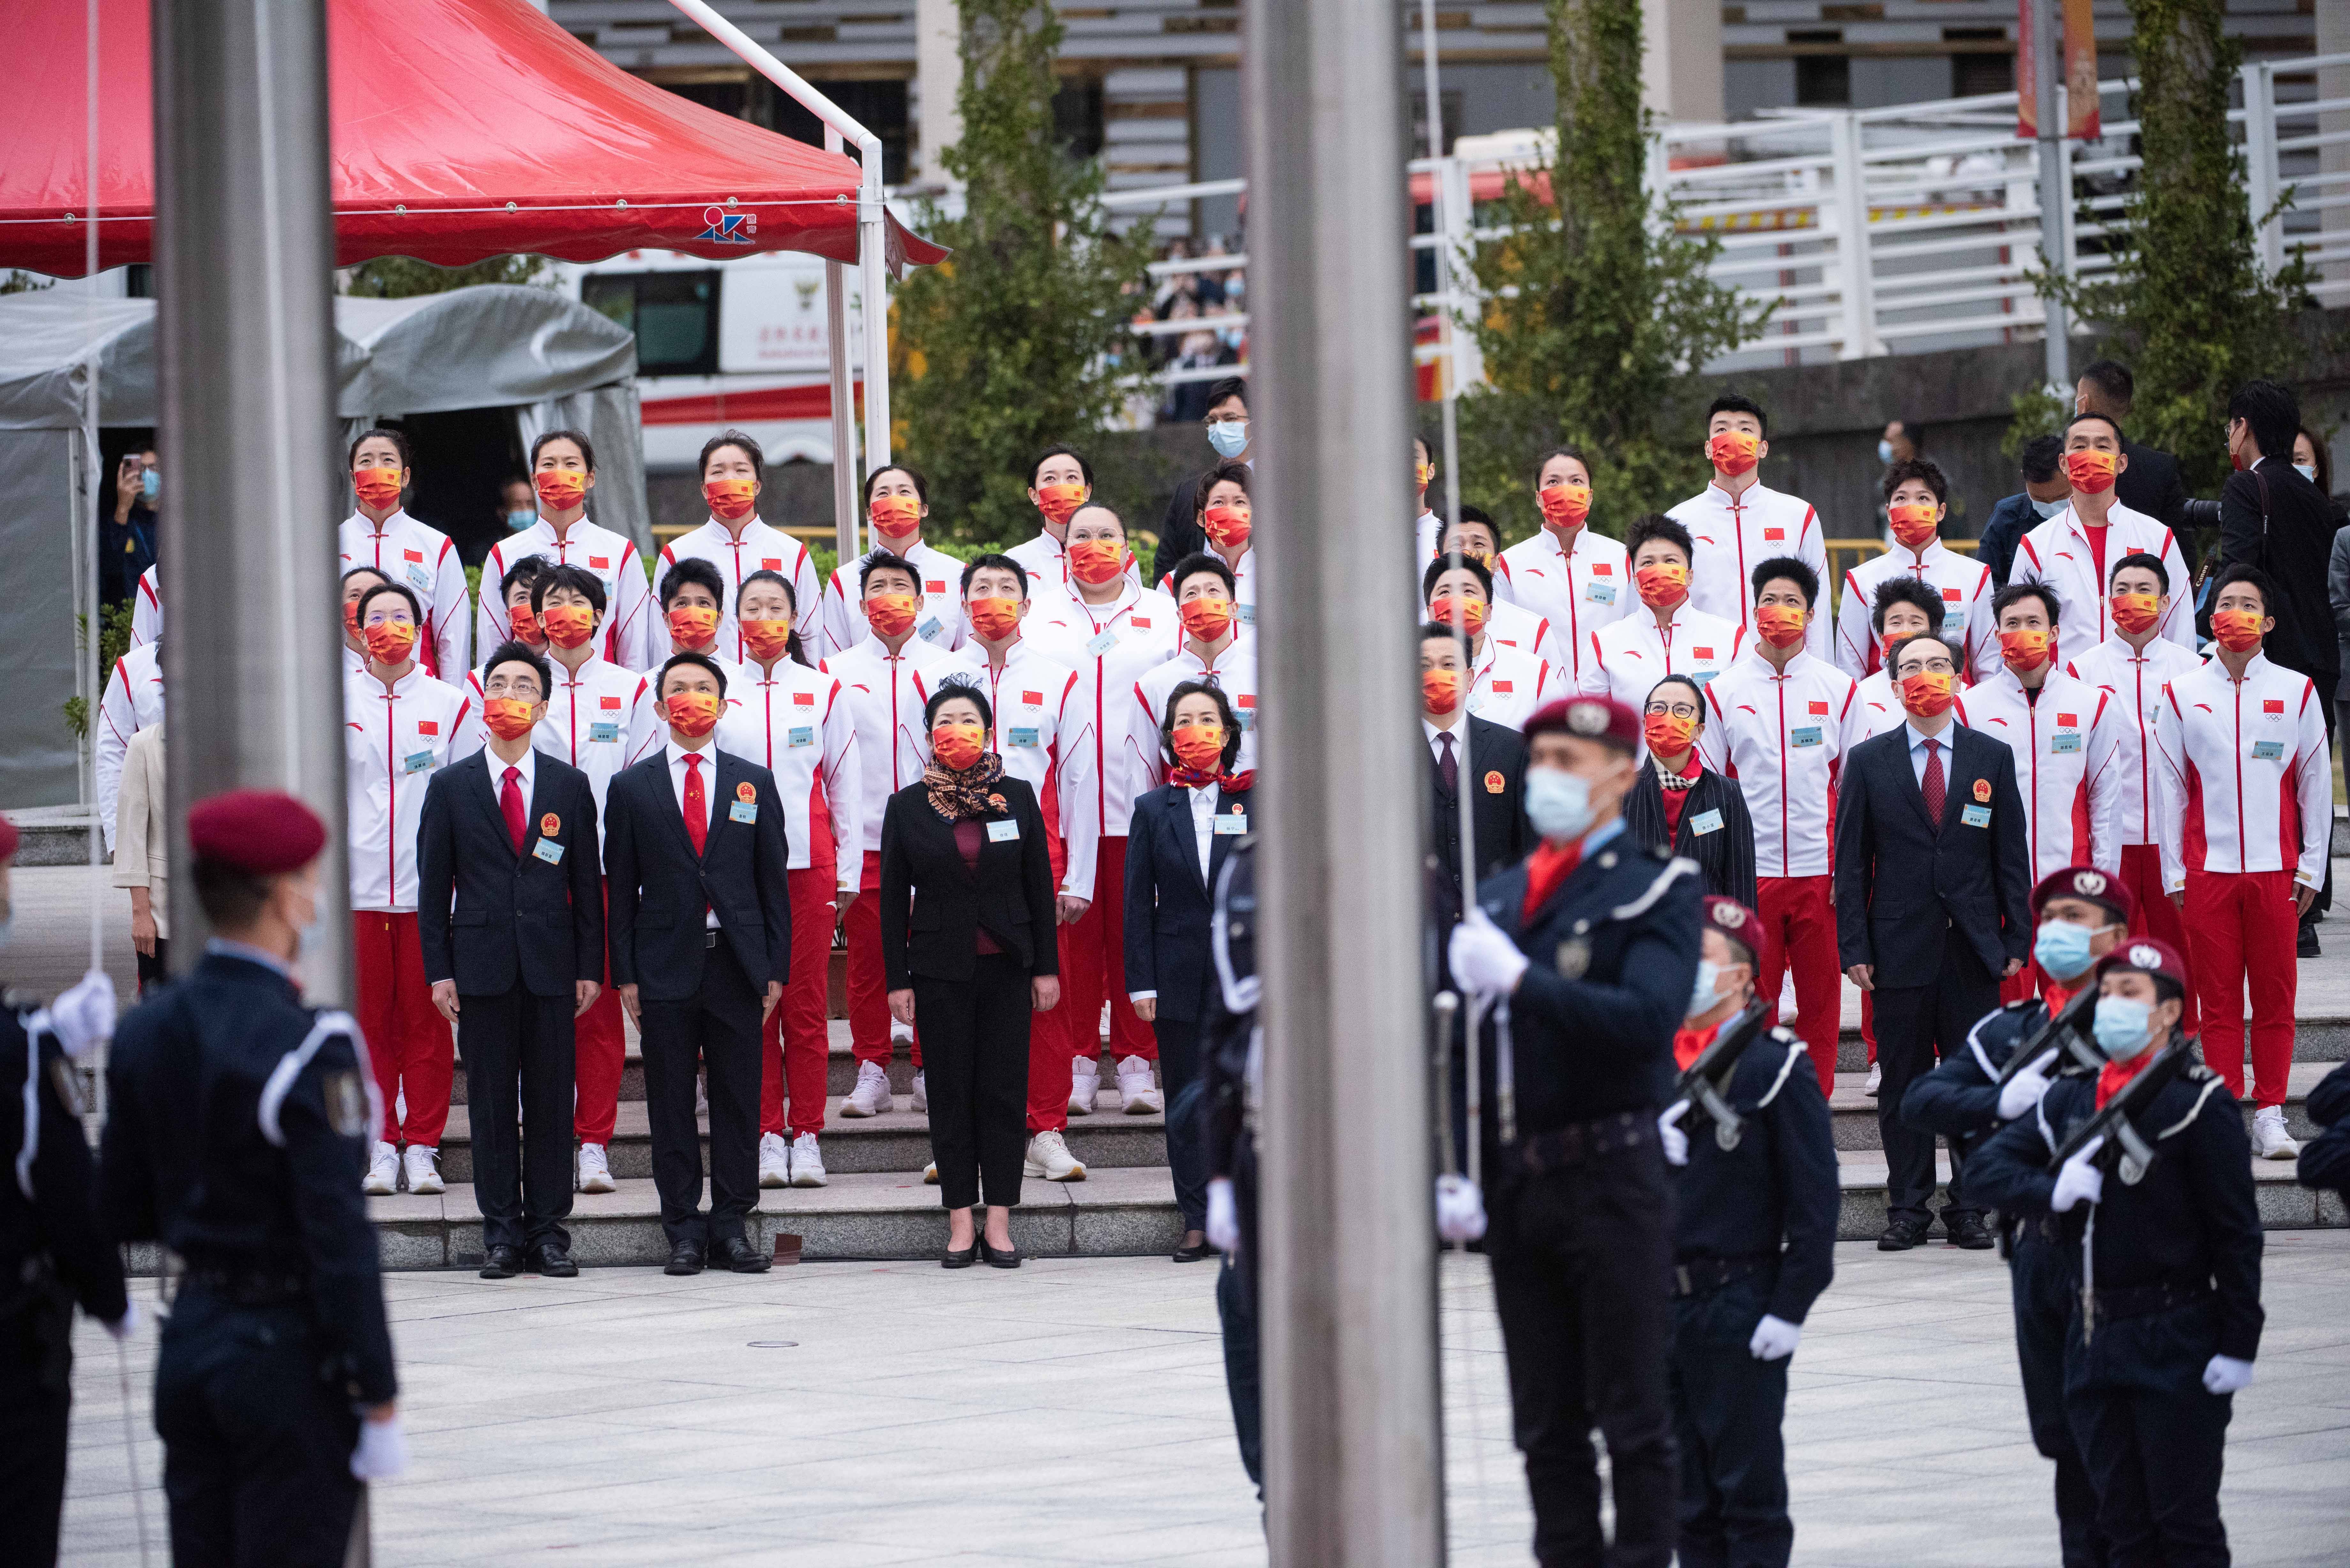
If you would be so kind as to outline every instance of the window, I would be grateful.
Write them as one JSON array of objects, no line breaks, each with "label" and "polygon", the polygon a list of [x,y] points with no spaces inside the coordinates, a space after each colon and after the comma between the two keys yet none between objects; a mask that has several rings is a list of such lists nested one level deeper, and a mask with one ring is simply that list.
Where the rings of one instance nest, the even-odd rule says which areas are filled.
[{"label": "window", "polygon": [[1951,53],[1952,96],[1960,98],[2003,93],[2014,89],[2014,57],[2009,50],[2003,26],[1943,28],[1943,41],[1959,47]]},{"label": "window", "polygon": [[[824,80],[814,84],[853,119],[874,132],[882,141],[884,183],[891,185],[902,184],[908,178],[909,131],[908,116],[908,81],[900,78],[872,80]],[[771,106],[767,124],[779,132],[820,148],[824,144],[825,128],[816,116],[761,78],[752,85],[764,92]],[[855,159],[855,149],[848,148],[846,154]]]},{"label": "window", "polygon": [[1065,78],[1054,93],[1052,103],[1055,138],[1066,156],[1081,160],[1099,155],[1106,142],[1104,89],[1100,79]]},{"label": "window", "polygon": [[582,282],[582,301],[636,334],[639,375],[712,375],[718,370],[720,272],[713,270],[588,275]]},{"label": "window", "polygon": [[[1795,56],[1795,102],[1798,107],[1849,107],[1852,101],[1849,57],[1842,53],[1805,52]],[[1790,30],[1786,37],[1792,46],[1842,45],[1842,30]]]}]

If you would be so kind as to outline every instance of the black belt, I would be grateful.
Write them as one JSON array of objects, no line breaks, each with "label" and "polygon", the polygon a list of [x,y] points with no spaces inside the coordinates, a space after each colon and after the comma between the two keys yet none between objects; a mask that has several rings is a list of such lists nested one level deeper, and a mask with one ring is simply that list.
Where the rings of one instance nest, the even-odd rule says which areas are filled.
[{"label": "black belt", "polygon": [[226,1268],[192,1267],[182,1280],[181,1290],[192,1289],[227,1304],[254,1307],[277,1305],[307,1299],[308,1284],[303,1276],[280,1272]]},{"label": "black belt", "polygon": [[1626,1112],[1596,1120],[1568,1125],[1528,1137],[1515,1146],[1517,1159],[1525,1171],[1538,1175],[1566,1169],[1601,1156],[1629,1151],[1659,1141],[1653,1112]]},{"label": "black belt", "polygon": [[1777,1253],[1722,1258],[1702,1256],[1676,1263],[1673,1272],[1673,1296],[1682,1298],[1711,1293],[1735,1281],[1771,1271],[1780,1261]]},{"label": "black belt", "polygon": [[2099,1288],[2093,1292],[2093,1312],[2098,1320],[2111,1322],[2137,1318],[2183,1306],[2198,1304],[2213,1298],[2216,1293],[2207,1282],[2158,1282],[2144,1285]]}]

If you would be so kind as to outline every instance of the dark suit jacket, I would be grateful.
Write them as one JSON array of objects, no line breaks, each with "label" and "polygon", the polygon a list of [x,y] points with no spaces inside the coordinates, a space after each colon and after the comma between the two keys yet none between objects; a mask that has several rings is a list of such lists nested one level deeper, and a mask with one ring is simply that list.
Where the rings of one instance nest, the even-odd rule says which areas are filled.
[{"label": "dark suit jacket", "polygon": [[[1628,834],[1640,843],[1693,860],[1700,867],[1707,892],[1736,899],[1752,909],[1756,902],[1754,843],[1751,820],[1739,783],[1709,767],[1690,789],[1675,834],[1668,844],[1662,787],[1652,758],[1645,760],[1623,809]],[[1702,834],[1696,832],[1697,820],[1710,812],[1721,813],[1721,828]]]},{"label": "dark suit jacket", "polygon": [[[601,981],[604,974],[604,916],[595,800],[586,774],[543,753],[535,757],[524,846],[516,853],[502,811],[487,748],[432,774],[422,808],[418,841],[419,929],[426,981],[455,980],[460,995],[498,995],[520,983],[534,996],[569,996],[577,980]],[[560,847],[560,857],[551,863],[537,853],[541,842]]]},{"label": "dark suit jacket", "polygon": [[2187,495],[2177,458],[2172,454],[2125,440],[2122,448],[2127,465],[2116,478],[2114,493],[2121,504],[2161,522],[2178,535],[2189,576],[2194,572],[2196,553],[2190,529],[2185,527]]},{"label": "dark suit jacket", "polygon": [[1187,556],[1208,549],[1208,544],[1198,520],[1196,504],[1199,483],[1212,469],[1187,475],[1170,496],[1159,534],[1159,541],[1145,587],[1152,587]]},{"label": "dark suit jacket", "polygon": [[1999,500],[1984,524],[1979,538],[1977,558],[1991,570],[1995,587],[2006,587],[2013,560],[2024,535],[2042,521],[2028,493],[2020,492]]},{"label": "dark suit jacket", "polygon": [[892,794],[886,805],[881,835],[879,912],[887,982],[890,990],[909,989],[914,975],[957,981],[972,977],[981,927],[1031,975],[1057,975],[1056,904],[1046,827],[1033,791],[1025,782],[1006,774],[993,787],[1005,805],[983,821],[1016,823],[1019,835],[1006,841],[983,836],[975,877],[956,846],[953,825],[937,812],[920,781]]},{"label": "dark suit jacket", "polygon": [[[1471,716],[1468,719],[1470,765],[1461,775],[1470,791],[1477,864],[1471,885],[1523,858],[1536,840],[1523,810],[1525,744],[1518,731]],[[1458,796],[1445,791],[1432,749],[1422,743],[1433,811],[1431,846],[1451,880],[1451,908],[1457,919],[1460,902],[1460,807]]]},{"label": "dark suit jacket", "polygon": [[2325,586],[2336,522],[2330,499],[2293,468],[2288,456],[2264,458],[2252,471],[2230,475],[2220,496],[2220,557],[2224,562],[2248,561],[2261,567],[2274,582],[2280,603],[2269,607],[2277,622],[2264,647],[2272,662],[2310,676],[2322,693],[2335,691],[2341,676],[2340,656]]},{"label": "dark suit jacket", "polygon": [[[1877,987],[1922,986],[1938,978],[1948,939],[1969,942],[1991,976],[2001,977],[2009,960],[2028,957],[2033,934],[2029,904],[2032,878],[2012,752],[2006,746],[1960,724],[1950,725],[1944,818],[1939,836],[1930,826],[1908,753],[1907,723],[1855,747],[1846,759],[1836,805],[1835,872],[1840,967],[1873,964]],[[1988,827],[1966,826],[1963,812],[1981,805],[1991,809]]]},{"label": "dark suit jacket", "polygon": [[[613,777],[608,789],[605,853],[609,907],[611,979],[615,985],[637,983],[647,1001],[682,1001],[698,994],[705,952],[703,912],[714,909],[724,938],[755,990],[789,980],[790,910],[786,879],[788,851],[781,802],[769,770],[712,747],[717,781],[703,856],[695,857],[669,769],[666,740],[652,754]],[[749,785],[756,820],[748,824],[733,821],[733,809]]]},{"label": "dark suit jacket", "polygon": [[[1159,1016],[1184,1023],[1206,1018],[1213,972],[1211,935],[1213,886],[1232,846],[1242,843],[1241,834],[1212,834],[1208,877],[1201,876],[1189,788],[1170,783],[1150,791],[1136,801],[1127,850],[1124,968],[1127,992],[1156,992]],[[1221,818],[1249,816],[1252,791],[1220,791],[1214,814]]]}]

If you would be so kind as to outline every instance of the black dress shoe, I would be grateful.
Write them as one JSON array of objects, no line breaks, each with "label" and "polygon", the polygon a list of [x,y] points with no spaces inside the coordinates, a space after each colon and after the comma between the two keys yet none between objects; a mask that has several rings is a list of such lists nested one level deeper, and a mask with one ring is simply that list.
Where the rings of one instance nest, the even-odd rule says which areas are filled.
[{"label": "black dress shoe", "polygon": [[681,1242],[675,1246],[664,1268],[665,1274],[675,1276],[695,1275],[703,1271],[705,1260],[703,1249],[690,1242]]},{"label": "black dress shoe", "polygon": [[948,1269],[966,1269],[972,1267],[977,1260],[980,1243],[975,1240],[972,1245],[959,1250],[951,1248],[943,1250],[941,1261],[942,1267]]},{"label": "black dress shoe", "polygon": [[569,1278],[577,1276],[578,1267],[569,1257],[564,1245],[551,1243],[532,1251],[528,1260],[528,1271],[547,1278]]},{"label": "black dress shoe", "polygon": [[1215,1255],[1217,1250],[1203,1239],[1198,1244],[1191,1246],[1179,1246],[1171,1252],[1171,1262],[1178,1263],[1190,1263],[1206,1260]]},{"label": "black dress shoe", "polygon": [[983,1235],[976,1241],[979,1252],[992,1268],[1009,1269],[1020,1267],[1023,1261],[1016,1246],[999,1248],[989,1242]]},{"label": "black dress shoe", "polygon": [[502,1280],[514,1278],[522,1267],[522,1250],[511,1245],[495,1245],[488,1248],[478,1276],[484,1279]]},{"label": "black dress shoe", "polygon": [[1945,1224],[1949,1231],[1951,1243],[1963,1250],[1991,1250],[1994,1245],[1994,1238],[1981,1214],[1968,1214],[1958,1218],[1945,1216]]},{"label": "black dress shoe", "polygon": [[1877,1242],[1879,1251],[1895,1251],[1912,1250],[1924,1240],[1927,1232],[1927,1221],[1914,1218],[1899,1217],[1892,1220]]},{"label": "black dress shoe", "polygon": [[2298,927],[2296,954],[2297,958],[2316,958],[2322,956],[2319,936],[2314,923],[2307,923]]},{"label": "black dress shoe", "polygon": [[772,1266],[772,1258],[759,1250],[747,1237],[739,1236],[727,1239],[722,1245],[721,1253],[725,1265],[731,1272],[738,1273],[755,1273],[768,1272]]}]

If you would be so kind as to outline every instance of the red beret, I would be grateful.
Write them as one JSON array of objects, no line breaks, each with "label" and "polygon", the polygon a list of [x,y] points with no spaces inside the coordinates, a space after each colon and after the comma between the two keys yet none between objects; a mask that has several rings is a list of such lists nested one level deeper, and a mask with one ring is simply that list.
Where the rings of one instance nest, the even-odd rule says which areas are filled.
[{"label": "red beret", "polygon": [[4,816],[0,816],[0,861],[12,858],[19,846],[20,836],[13,823]]},{"label": "red beret", "polygon": [[2128,940],[2098,961],[2095,972],[2099,979],[2116,970],[2135,970],[2168,981],[2183,993],[2188,983],[2188,968],[2178,951],[2168,942],[2154,937],[2138,937]]},{"label": "red beret", "polygon": [[315,859],[325,846],[328,832],[322,820],[303,801],[283,792],[246,789],[226,792],[200,802],[190,810],[189,829],[191,849],[194,858],[216,862],[253,876],[270,876],[295,870]]},{"label": "red beret", "polygon": [[1557,732],[1602,741],[1629,753],[1636,752],[1641,738],[1642,722],[1633,709],[1609,697],[1581,695],[1544,704],[1529,718],[1523,732],[1529,743],[1538,733]]},{"label": "red beret", "polygon": [[1760,920],[1755,912],[1739,901],[1723,896],[1708,894],[1701,901],[1703,925],[1719,931],[1759,958],[1762,943]]},{"label": "red beret", "polygon": [[2058,898],[2073,898],[2091,902],[2106,909],[2119,924],[2127,925],[2134,909],[2134,896],[2120,878],[2091,866],[2068,866],[2050,874],[2036,886],[2031,897],[2031,908],[2036,916],[2048,900]]}]

